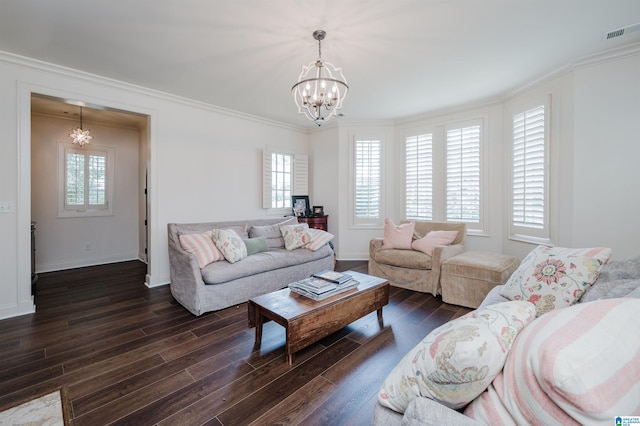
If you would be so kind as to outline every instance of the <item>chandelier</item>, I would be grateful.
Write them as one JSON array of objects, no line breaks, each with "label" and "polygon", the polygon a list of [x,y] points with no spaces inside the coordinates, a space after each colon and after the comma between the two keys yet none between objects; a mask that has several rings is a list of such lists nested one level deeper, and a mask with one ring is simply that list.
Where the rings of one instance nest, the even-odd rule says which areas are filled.
[{"label": "chandelier", "polygon": [[88,145],[93,138],[90,134],[90,130],[82,130],[82,107],[80,107],[80,126],[72,131],[69,135],[73,140],[71,141],[75,144],[79,144],[81,146]]},{"label": "chandelier", "polygon": [[315,30],[312,37],[318,41],[318,59],[306,66],[302,65],[302,70],[298,78],[298,82],[292,87],[292,92],[299,114],[303,114],[320,126],[333,116],[337,115],[337,111],[342,108],[342,103],[347,94],[349,88],[341,69],[321,59],[321,41],[326,37],[326,32],[322,30]]}]

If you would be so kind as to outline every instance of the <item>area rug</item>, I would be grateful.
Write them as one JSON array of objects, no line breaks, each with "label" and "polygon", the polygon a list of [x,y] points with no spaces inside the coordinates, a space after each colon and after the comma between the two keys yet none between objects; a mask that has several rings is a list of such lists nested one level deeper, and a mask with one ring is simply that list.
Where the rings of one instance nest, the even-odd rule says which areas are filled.
[{"label": "area rug", "polygon": [[29,425],[48,426],[65,426],[70,425],[70,408],[67,401],[66,388],[62,387],[49,391],[42,395],[33,398],[0,412],[0,426],[25,426]]}]

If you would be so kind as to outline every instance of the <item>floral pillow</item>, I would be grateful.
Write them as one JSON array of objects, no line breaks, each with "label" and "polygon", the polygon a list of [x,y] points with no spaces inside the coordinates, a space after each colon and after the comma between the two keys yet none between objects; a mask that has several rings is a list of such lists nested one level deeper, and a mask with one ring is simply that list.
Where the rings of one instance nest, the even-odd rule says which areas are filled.
[{"label": "floral pillow", "polygon": [[247,248],[243,240],[237,232],[231,229],[214,229],[212,232],[214,242],[216,246],[220,251],[228,262],[234,263],[247,257]]},{"label": "floral pillow", "polygon": [[538,246],[528,254],[501,290],[501,295],[511,300],[523,300],[535,303],[538,316],[556,309],[572,305],[578,301],[582,295],[596,280],[603,264],[607,262],[611,254],[610,248],[574,249],[555,247]]},{"label": "floral pillow", "polygon": [[289,225],[281,226],[280,230],[284,239],[286,249],[291,250],[296,249],[302,247],[311,242],[312,239],[309,230],[308,224],[304,223],[304,224],[293,225]]},{"label": "floral pillow", "polygon": [[378,397],[379,403],[398,412],[403,413],[411,401],[418,397],[427,397],[454,409],[462,408],[483,392],[502,369],[512,344],[519,332],[535,318],[535,306],[528,302],[510,301],[500,303],[476,310],[437,328],[430,333],[403,358],[386,379],[381,388]]}]

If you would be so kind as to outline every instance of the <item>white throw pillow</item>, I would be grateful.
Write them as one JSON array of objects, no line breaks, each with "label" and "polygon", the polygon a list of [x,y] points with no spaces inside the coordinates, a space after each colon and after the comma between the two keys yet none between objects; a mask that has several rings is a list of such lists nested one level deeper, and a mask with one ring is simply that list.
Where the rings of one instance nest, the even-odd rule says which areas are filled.
[{"label": "white throw pillow", "polygon": [[231,229],[216,229],[212,231],[213,236],[213,240],[216,246],[220,251],[228,262],[234,263],[247,257],[247,248],[239,234]]},{"label": "white throw pillow", "polygon": [[398,412],[403,413],[411,401],[418,397],[428,397],[454,409],[463,407],[483,392],[502,368],[515,337],[525,326],[535,318],[535,306],[528,302],[509,301],[489,306],[471,312],[439,327],[430,333],[403,358],[386,379],[380,390],[378,397],[379,403]]}]

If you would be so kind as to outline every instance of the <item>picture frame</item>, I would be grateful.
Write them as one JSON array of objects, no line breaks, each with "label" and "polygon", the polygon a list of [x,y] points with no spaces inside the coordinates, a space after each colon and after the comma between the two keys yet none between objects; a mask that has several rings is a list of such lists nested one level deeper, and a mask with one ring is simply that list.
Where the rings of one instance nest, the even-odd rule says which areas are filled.
[{"label": "picture frame", "polygon": [[290,198],[292,198],[292,205],[293,211],[295,216],[310,216],[311,213],[310,208],[309,195],[294,195]]},{"label": "picture frame", "polygon": [[313,206],[313,210],[312,215],[315,216],[324,216],[324,213],[323,206]]}]

